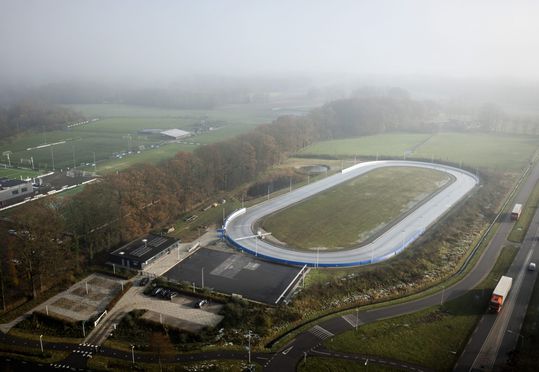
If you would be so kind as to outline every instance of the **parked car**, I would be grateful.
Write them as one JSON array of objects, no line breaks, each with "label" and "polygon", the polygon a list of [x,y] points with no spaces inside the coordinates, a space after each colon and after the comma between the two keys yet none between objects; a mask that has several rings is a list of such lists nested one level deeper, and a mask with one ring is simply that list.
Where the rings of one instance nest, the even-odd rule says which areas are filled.
[{"label": "parked car", "polygon": [[176,297],[177,297],[178,293],[174,291],[171,291],[169,295],[169,299],[171,300]]},{"label": "parked car", "polygon": [[197,308],[201,308],[208,304],[208,300],[204,300],[206,299],[199,301],[195,304],[196,309]]},{"label": "parked car", "polygon": [[528,268],[529,271],[535,271],[536,269],[536,264],[534,262],[530,262]]},{"label": "parked car", "polygon": [[156,288],[151,292],[152,296],[156,296],[163,291],[163,288],[159,287]]},{"label": "parked car", "polygon": [[149,282],[149,278],[147,277],[143,277],[139,282],[139,286],[146,286],[148,283]]}]

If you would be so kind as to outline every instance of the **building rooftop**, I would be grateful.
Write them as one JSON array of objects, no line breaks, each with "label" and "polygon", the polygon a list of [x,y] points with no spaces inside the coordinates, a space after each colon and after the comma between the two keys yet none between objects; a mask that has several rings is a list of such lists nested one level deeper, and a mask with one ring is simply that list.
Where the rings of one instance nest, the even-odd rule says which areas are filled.
[{"label": "building rooftop", "polygon": [[2,177],[0,177],[0,188],[12,187],[27,183],[30,181],[24,181],[15,179],[11,179]]},{"label": "building rooftop", "polygon": [[141,262],[145,262],[151,258],[169,247],[180,240],[174,238],[155,235],[149,235],[131,242],[112,252],[111,255],[137,260]]},{"label": "building rooftop", "polygon": [[190,132],[178,129],[169,129],[171,130],[166,130],[161,132],[161,134],[172,137],[176,138],[185,136],[190,135]]}]

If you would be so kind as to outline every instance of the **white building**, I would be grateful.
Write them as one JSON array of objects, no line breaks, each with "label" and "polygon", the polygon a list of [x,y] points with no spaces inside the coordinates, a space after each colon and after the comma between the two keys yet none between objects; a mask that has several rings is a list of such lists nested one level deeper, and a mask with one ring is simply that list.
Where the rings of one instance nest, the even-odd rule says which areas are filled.
[{"label": "white building", "polygon": [[31,181],[25,181],[13,179],[4,178],[0,178],[0,207],[2,207],[19,202],[32,195],[33,195],[33,187]]},{"label": "white building", "polygon": [[177,129],[169,129],[171,130],[167,130],[160,132],[163,135],[177,140],[183,138],[188,137],[192,134],[191,133],[183,130]]}]

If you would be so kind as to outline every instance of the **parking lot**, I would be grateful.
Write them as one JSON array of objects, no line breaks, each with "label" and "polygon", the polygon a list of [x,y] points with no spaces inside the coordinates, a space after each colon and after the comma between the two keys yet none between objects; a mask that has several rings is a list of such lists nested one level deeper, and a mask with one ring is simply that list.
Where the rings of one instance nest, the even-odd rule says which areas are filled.
[{"label": "parking lot", "polygon": [[296,276],[302,268],[283,265],[259,260],[252,256],[231,251],[202,248],[162,275],[173,281],[194,283],[198,287],[202,287],[202,279],[205,287],[209,287],[219,292],[231,294],[239,294],[246,298],[265,303],[274,304]]},{"label": "parking lot", "polygon": [[119,279],[97,274],[93,274],[75,284],[65,291],[63,291],[35,309],[37,311],[44,314],[71,322],[85,321],[103,312],[108,304],[115,295],[121,290],[123,281]]}]

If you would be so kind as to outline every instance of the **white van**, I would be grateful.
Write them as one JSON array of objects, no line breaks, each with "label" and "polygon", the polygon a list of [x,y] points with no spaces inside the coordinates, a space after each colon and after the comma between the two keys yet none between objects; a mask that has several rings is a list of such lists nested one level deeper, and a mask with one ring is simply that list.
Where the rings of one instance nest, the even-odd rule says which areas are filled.
[{"label": "white van", "polygon": [[535,271],[536,269],[536,264],[534,262],[530,262],[528,268],[529,271]]}]

